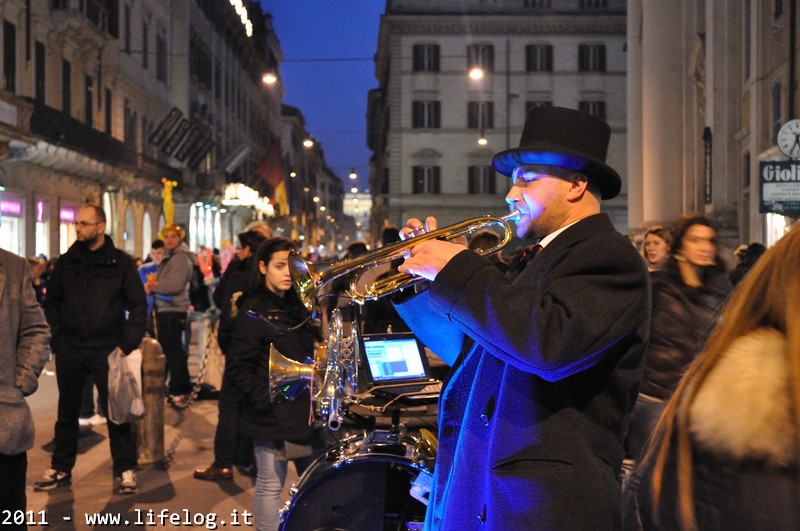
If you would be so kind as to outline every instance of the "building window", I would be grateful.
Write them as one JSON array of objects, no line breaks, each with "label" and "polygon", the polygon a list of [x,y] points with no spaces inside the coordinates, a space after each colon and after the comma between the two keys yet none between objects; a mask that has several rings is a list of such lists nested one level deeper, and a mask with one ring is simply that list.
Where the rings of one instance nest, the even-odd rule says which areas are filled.
[{"label": "building window", "polygon": [[130,6],[126,4],[124,7],[124,51],[130,55],[131,49],[131,19],[132,15]]},{"label": "building window", "polygon": [[471,45],[467,46],[467,70],[469,71],[475,68],[479,68],[486,72],[494,72],[494,47],[491,45],[482,45]]},{"label": "building window", "polygon": [[413,166],[413,194],[440,194],[440,166]]},{"label": "building window", "polygon": [[35,100],[40,103],[45,103],[46,93],[45,89],[46,77],[46,52],[44,44],[36,40],[34,53],[35,55]]},{"label": "building window", "polygon": [[779,82],[773,83],[771,96],[772,112],[771,120],[772,124],[772,143],[777,145],[777,135],[781,125],[781,83]]},{"label": "building window", "polygon": [[528,100],[525,104],[525,109],[526,115],[528,111],[534,108],[541,107],[546,107],[553,106],[553,102],[549,100]]},{"label": "building window", "polygon": [[160,34],[156,36],[156,76],[159,81],[166,83],[167,81],[167,54],[166,41],[163,35]]},{"label": "building window", "polygon": [[90,128],[93,124],[93,98],[94,88],[93,79],[90,75],[85,75],[84,89],[85,122]]},{"label": "building window", "polygon": [[744,189],[748,189],[750,186],[750,165],[751,161],[750,154],[746,153],[743,158],[743,164],[742,162],[743,170],[743,176],[742,185]]},{"label": "building window", "polygon": [[607,0],[580,0],[579,5],[580,9],[592,9],[607,8],[608,4]]},{"label": "building window", "polygon": [[136,112],[132,111],[129,101],[125,99],[124,108],[124,144],[132,149],[136,149],[137,116]]},{"label": "building window", "polygon": [[388,168],[385,168],[382,175],[380,187],[380,191],[379,193],[384,195],[389,194],[389,184],[390,178],[389,180],[390,173]]},{"label": "building window", "polygon": [[147,69],[149,61],[149,28],[146,22],[142,26],[142,62],[143,68]]},{"label": "building window", "polygon": [[468,171],[468,194],[496,194],[495,181],[495,174],[493,168],[490,166],[481,165],[483,166],[469,166]]},{"label": "building window", "polygon": [[111,89],[105,88],[105,120],[104,118],[105,125],[105,132],[110,135],[112,134],[113,120],[113,98]]},{"label": "building window", "polygon": [[440,45],[424,44],[413,45],[413,71],[418,72],[438,72],[440,69]]},{"label": "building window", "polygon": [[585,112],[603,120],[606,120],[606,105],[604,101],[580,101],[579,104],[579,110]]},{"label": "building window", "polygon": [[5,20],[3,22],[3,88],[12,93],[16,93],[16,26]]},{"label": "building window", "polygon": [[441,127],[440,116],[440,101],[414,101],[412,106],[413,118],[412,126],[415,128],[437,128]]},{"label": "building window", "polygon": [[772,7],[772,13],[773,19],[778,19],[783,13],[783,0],[773,0]]},{"label": "building window", "polygon": [[494,127],[494,123],[493,102],[468,102],[468,128],[473,129],[489,129]]},{"label": "building window", "polygon": [[605,45],[597,44],[592,45],[579,45],[579,70],[583,72],[602,72],[606,71],[606,52]]},{"label": "building window", "polygon": [[751,47],[753,43],[751,43],[751,4],[750,0],[746,0],[743,4],[742,11],[742,34],[741,39],[744,80],[749,80],[751,76]]},{"label": "building window", "polygon": [[526,45],[526,71],[531,72],[551,72],[553,69],[553,45],[545,45],[535,44],[535,45]]},{"label": "building window", "polygon": [[66,60],[62,60],[62,100],[61,104],[63,113],[69,115],[71,114],[71,100],[72,96],[71,91],[72,86],[71,63]]},{"label": "building window", "polygon": [[524,7],[542,9],[548,9],[552,7],[552,0],[524,0]]}]

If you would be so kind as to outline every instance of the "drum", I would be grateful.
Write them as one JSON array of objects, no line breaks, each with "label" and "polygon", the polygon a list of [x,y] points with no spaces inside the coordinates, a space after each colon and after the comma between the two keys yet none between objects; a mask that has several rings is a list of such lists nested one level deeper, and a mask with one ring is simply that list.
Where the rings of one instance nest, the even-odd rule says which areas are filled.
[{"label": "drum", "polygon": [[291,498],[281,511],[281,531],[373,531],[422,530],[426,507],[409,493],[412,485],[420,476],[420,481],[430,477],[434,463],[434,450],[423,439],[408,435],[395,434],[387,430],[376,430],[366,434],[349,437],[328,450],[314,461],[290,490]]}]

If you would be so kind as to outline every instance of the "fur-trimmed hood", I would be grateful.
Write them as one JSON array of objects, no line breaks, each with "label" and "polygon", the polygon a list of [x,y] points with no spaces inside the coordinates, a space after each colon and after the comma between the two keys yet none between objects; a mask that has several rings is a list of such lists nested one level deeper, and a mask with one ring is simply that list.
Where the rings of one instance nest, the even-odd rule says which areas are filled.
[{"label": "fur-trimmed hood", "polygon": [[789,385],[789,370],[784,336],[775,329],[761,328],[737,339],[723,355],[705,379],[690,408],[690,430],[693,440],[704,450],[724,454],[736,460],[755,459],[779,466],[796,465],[798,461],[797,430],[794,418]]}]

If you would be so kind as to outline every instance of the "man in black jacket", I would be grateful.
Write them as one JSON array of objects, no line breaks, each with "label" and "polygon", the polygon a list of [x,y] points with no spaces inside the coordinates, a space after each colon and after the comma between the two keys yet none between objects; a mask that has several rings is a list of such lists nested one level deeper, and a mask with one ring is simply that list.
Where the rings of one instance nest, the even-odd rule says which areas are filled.
[{"label": "man in black jacket", "polygon": [[[55,427],[55,447],[51,462],[51,467],[35,485],[35,490],[48,490],[71,483],[71,472],[76,460],[79,427],[78,420],[83,385],[88,375],[92,376],[98,389],[101,403],[108,409],[108,355],[118,347],[125,356],[138,347],[145,331],[147,305],[144,290],[133,260],[129,255],[115,248],[111,238],[105,235],[106,214],[99,206],[88,204],[79,209],[75,223],[77,240],[57,262],[48,284],[45,314],[52,330],[51,346],[56,358],[56,370],[59,393],[57,421]],[[124,494],[136,492],[138,485],[134,471],[136,464],[136,443],[132,426],[128,423],[118,425],[108,421],[108,427],[114,475],[119,479],[118,492]]]},{"label": "man in black jacket", "polygon": [[[397,305],[400,314],[422,341],[453,368],[439,399],[439,435],[433,484],[427,509],[425,530],[478,529],[616,530],[622,527],[619,471],[623,455],[622,440],[631,415],[644,364],[643,356],[649,321],[650,302],[647,272],[642,259],[600,210],[600,201],[619,194],[622,179],[605,161],[611,129],[604,121],[580,111],[555,107],[537,107],[528,112],[519,147],[494,154],[493,168],[512,179],[506,202],[519,212],[516,228],[518,236],[540,240],[513,280],[463,245],[431,238],[414,247],[399,270],[431,280],[430,288]],[[422,221],[412,218],[402,232],[407,237],[424,227]],[[436,219],[428,218],[427,229],[435,228]]]}]

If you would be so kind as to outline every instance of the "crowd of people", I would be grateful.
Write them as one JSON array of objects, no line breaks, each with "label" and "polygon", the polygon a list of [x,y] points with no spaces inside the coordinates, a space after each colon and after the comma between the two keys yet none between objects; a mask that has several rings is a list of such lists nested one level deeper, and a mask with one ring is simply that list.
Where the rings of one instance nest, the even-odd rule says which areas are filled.
[{"label": "crowd of people", "polygon": [[[698,213],[646,229],[639,250],[615,229],[599,205],[619,193],[622,179],[605,161],[610,133],[607,123],[580,111],[544,106],[529,112],[519,146],[494,155],[493,168],[512,180],[505,202],[517,213],[516,236],[535,243],[506,260],[497,252],[486,258],[477,251],[497,246],[497,234],[482,231],[465,242],[426,239],[372,275],[377,279],[401,273],[426,280],[398,294],[367,304],[357,313],[365,333],[411,330],[451,368],[438,402],[438,449],[425,523],[429,530],[464,529],[794,529],[800,519],[800,348],[795,297],[800,291],[800,228],[794,227],[771,250],[753,242],[724,257],[715,222]],[[14,493],[3,506],[24,509],[25,453],[32,443],[32,421],[23,398],[33,392],[50,350],[54,356],[59,395],[52,465],[34,485],[37,490],[50,490],[71,483],[87,380],[94,383],[102,409],[108,404],[108,355],[125,356],[137,348],[146,331],[157,338],[165,352],[170,404],[185,407],[192,386],[185,333],[196,263],[179,225],[163,226],[146,262],[140,267],[105,234],[105,212],[96,205],[83,205],[76,217],[77,242],[48,271],[44,260],[15,260],[0,250],[0,270],[7,278],[0,321],[13,339],[0,344],[2,392],[16,388],[14,406],[0,405],[15,429],[0,437],[0,488]],[[238,253],[225,269],[212,257],[219,280],[212,297],[219,314],[217,340],[226,360],[219,397],[213,463],[194,471],[197,480],[231,481],[237,464],[256,473],[254,511],[257,529],[275,530],[289,460],[301,474],[318,452],[309,393],[275,397],[269,386],[269,348],[301,364],[312,358],[324,332],[293,288],[288,257],[297,245],[258,224],[238,234]],[[107,422],[117,492],[137,492],[135,434],[131,424]],[[435,217],[384,230],[381,246],[437,229]],[[324,295],[323,311],[350,306],[347,277]],[[368,252],[367,244],[350,245],[348,257]]]}]

